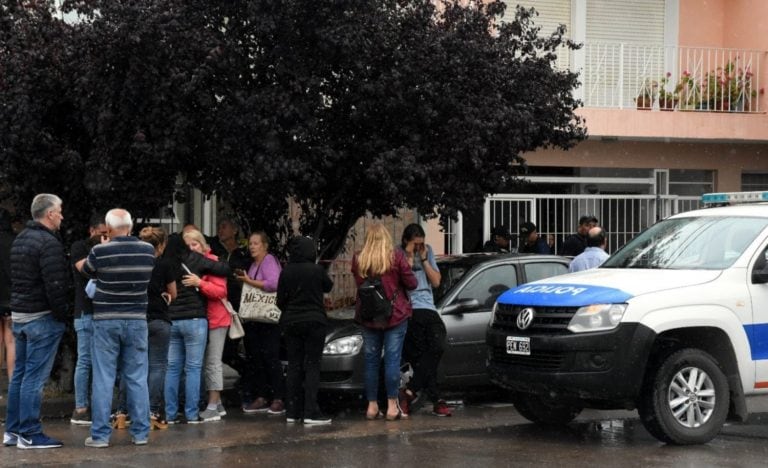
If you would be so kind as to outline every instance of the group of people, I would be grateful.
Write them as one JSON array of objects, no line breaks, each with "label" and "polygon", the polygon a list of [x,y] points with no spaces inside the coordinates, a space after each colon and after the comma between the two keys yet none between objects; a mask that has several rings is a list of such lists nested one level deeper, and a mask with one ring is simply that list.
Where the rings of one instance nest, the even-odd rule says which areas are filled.
[{"label": "group of people", "polygon": [[[9,392],[3,445],[24,448],[59,448],[63,443],[43,433],[40,417],[42,391],[70,316],[73,283],[78,356],[75,373],[75,406],[70,423],[90,426],[86,447],[108,448],[112,429],[129,427],[133,444],[146,445],[150,429],[166,429],[168,424],[216,421],[227,413],[221,399],[224,362],[241,374],[242,412],[285,415],[287,423],[328,424],[332,420],[323,414],[317,402],[321,361],[328,321],[322,296],[334,287],[326,269],[316,263],[316,245],[310,237],[296,236],[287,243],[288,261],[284,266],[269,250],[269,237],[261,230],[250,234],[247,250],[237,242],[238,227],[229,218],[219,221],[215,243],[190,224],[180,234],[169,234],[161,227],[145,227],[134,237],[131,213],[118,207],[91,219],[88,237],[71,245],[69,263],[58,231],[63,220],[62,200],[54,194],[38,194],[31,203],[32,219],[16,237],[9,240],[8,301],[0,305],[7,316],[2,325],[13,330],[15,357],[9,353]],[[452,414],[437,392],[437,368],[445,346],[446,331],[434,304],[431,288],[440,284],[440,274],[432,248],[425,243],[424,228],[414,223],[405,228],[400,247],[394,247],[390,233],[381,225],[373,225],[367,232],[364,248],[353,259],[352,271],[358,284],[371,275],[379,277],[394,308],[387,323],[367,323],[357,317],[364,331],[367,419],[403,419],[426,397],[439,417]],[[226,336],[245,285],[276,294],[277,307],[282,311],[279,323],[243,322],[245,360]],[[378,408],[379,367],[383,354],[387,412]],[[404,356],[413,366],[415,377],[402,388],[399,370]],[[279,352],[283,338],[287,349],[287,378],[284,374]],[[117,408],[114,412],[112,390],[118,384]],[[202,386],[208,397],[200,404]]]},{"label": "group of people", "polygon": [[[556,250],[559,255],[574,257],[574,261],[571,265],[571,271],[577,271],[598,266],[608,257],[605,251],[607,236],[596,217],[591,215],[584,215],[579,218],[577,229],[575,233],[565,238],[561,246]],[[519,253],[555,254],[555,238],[551,235],[544,237],[538,231],[536,224],[529,222],[522,222],[519,227],[518,245],[516,249],[512,244],[515,238],[504,225],[495,226],[491,231],[491,239],[486,242],[483,247],[483,251],[502,253],[515,251]],[[587,258],[575,260],[586,251],[590,252]]]}]

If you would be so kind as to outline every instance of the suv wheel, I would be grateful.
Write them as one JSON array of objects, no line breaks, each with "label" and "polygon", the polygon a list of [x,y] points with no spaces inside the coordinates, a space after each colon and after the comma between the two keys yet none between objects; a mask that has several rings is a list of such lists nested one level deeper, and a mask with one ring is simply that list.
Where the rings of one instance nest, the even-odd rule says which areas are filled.
[{"label": "suv wheel", "polygon": [[561,402],[553,398],[530,394],[518,394],[514,401],[514,406],[521,415],[527,419],[535,423],[550,425],[563,425],[569,423],[581,412],[582,408]]},{"label": "suv wheel", "polygon": [[654,374],[647,377],[638,407],[641,420],[648,431],[656,438],[667,443],[682,445],[706,443],[717,435],[725,422],[729,406],[729,387],[726,377],[712,356],[701,350],[689,348],[675,352],[668,356]]}]

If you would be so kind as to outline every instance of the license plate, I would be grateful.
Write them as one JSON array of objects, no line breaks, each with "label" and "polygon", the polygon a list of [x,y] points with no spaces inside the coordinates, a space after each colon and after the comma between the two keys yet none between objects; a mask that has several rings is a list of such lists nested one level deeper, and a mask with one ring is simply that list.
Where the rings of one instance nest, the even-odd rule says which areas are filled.
[{"label": "license plate", "polygon": [[531,355],[530,346],[530,337],[520,337],[508,336],[506,339],[506,348],[507,354],[522,355]]}]

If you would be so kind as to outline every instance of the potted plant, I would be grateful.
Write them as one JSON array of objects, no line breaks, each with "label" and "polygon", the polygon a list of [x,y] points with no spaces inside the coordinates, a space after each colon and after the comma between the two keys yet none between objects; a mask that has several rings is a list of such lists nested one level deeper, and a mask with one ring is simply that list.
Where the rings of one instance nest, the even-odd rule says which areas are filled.
[{"label": "potted plant", "polygon": [[694,110],[701,109],[702,91],[703,84],[698,82],[688,70],[684,70],[675,88],[679,90],[679,104],[678,108],[681,110]]},{"label": "potted plant", "polygon": [[643,82],[641,87],[635,100],[638,110],[648,110],[652,109],[656,96],[656,88],[658,87],[658,83],[647,78]]},{"label": "potted plant", "polygon": [[659,81],[658,92],[659,108],[663,111],[672,111],[678,104],[680,97],[680,93],[683,87],[681,82],[677,83],[672,91],[667,91],[666,87],[671,76],[671,72],[667,72],[663,78]]},{"label": "potted plant", "polygon": [[735,63],[730,61],[723,66],[709,72],[705,76],[705,85],[702,90],[708,108],[721,111],[741,112],[749,110],[753,99],[758,95],[752,86],[752,79],[753,75],[749,67],[743,68],[737,67],[738,57]]}]

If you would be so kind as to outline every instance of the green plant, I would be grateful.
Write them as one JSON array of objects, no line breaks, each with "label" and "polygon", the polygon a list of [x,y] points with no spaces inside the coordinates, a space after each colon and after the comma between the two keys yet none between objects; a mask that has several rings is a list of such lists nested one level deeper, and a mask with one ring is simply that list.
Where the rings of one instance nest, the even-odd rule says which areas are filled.
[{"label": "green plant", "polygon": [[680,94],[683,88],[683,83],[679,80],[672,91],[667,91],[667,86],[672,73],[668,72],[663,76],[659,82],[658,91],[659,108],[663,110],[671,110],[676,106],[680,99]]},{"label": "green plant", "polygon": [[696,109],[700,108],[702,96],[702,86],[688,70],[683,71],[675,89],[679,88],[679,108],[686,110]]},{"label": "green plant", "polygon": [[743,110],[750,105],[750,101],[757,96],[757,92],[753,87],[753,74],[748,66],[743,68],[738,65],[739,61],[738,56],[735,61],[729,61],[725,65],[707,73],[702,84],[702,100],[706,101],[711,109],[722,110]]}]

